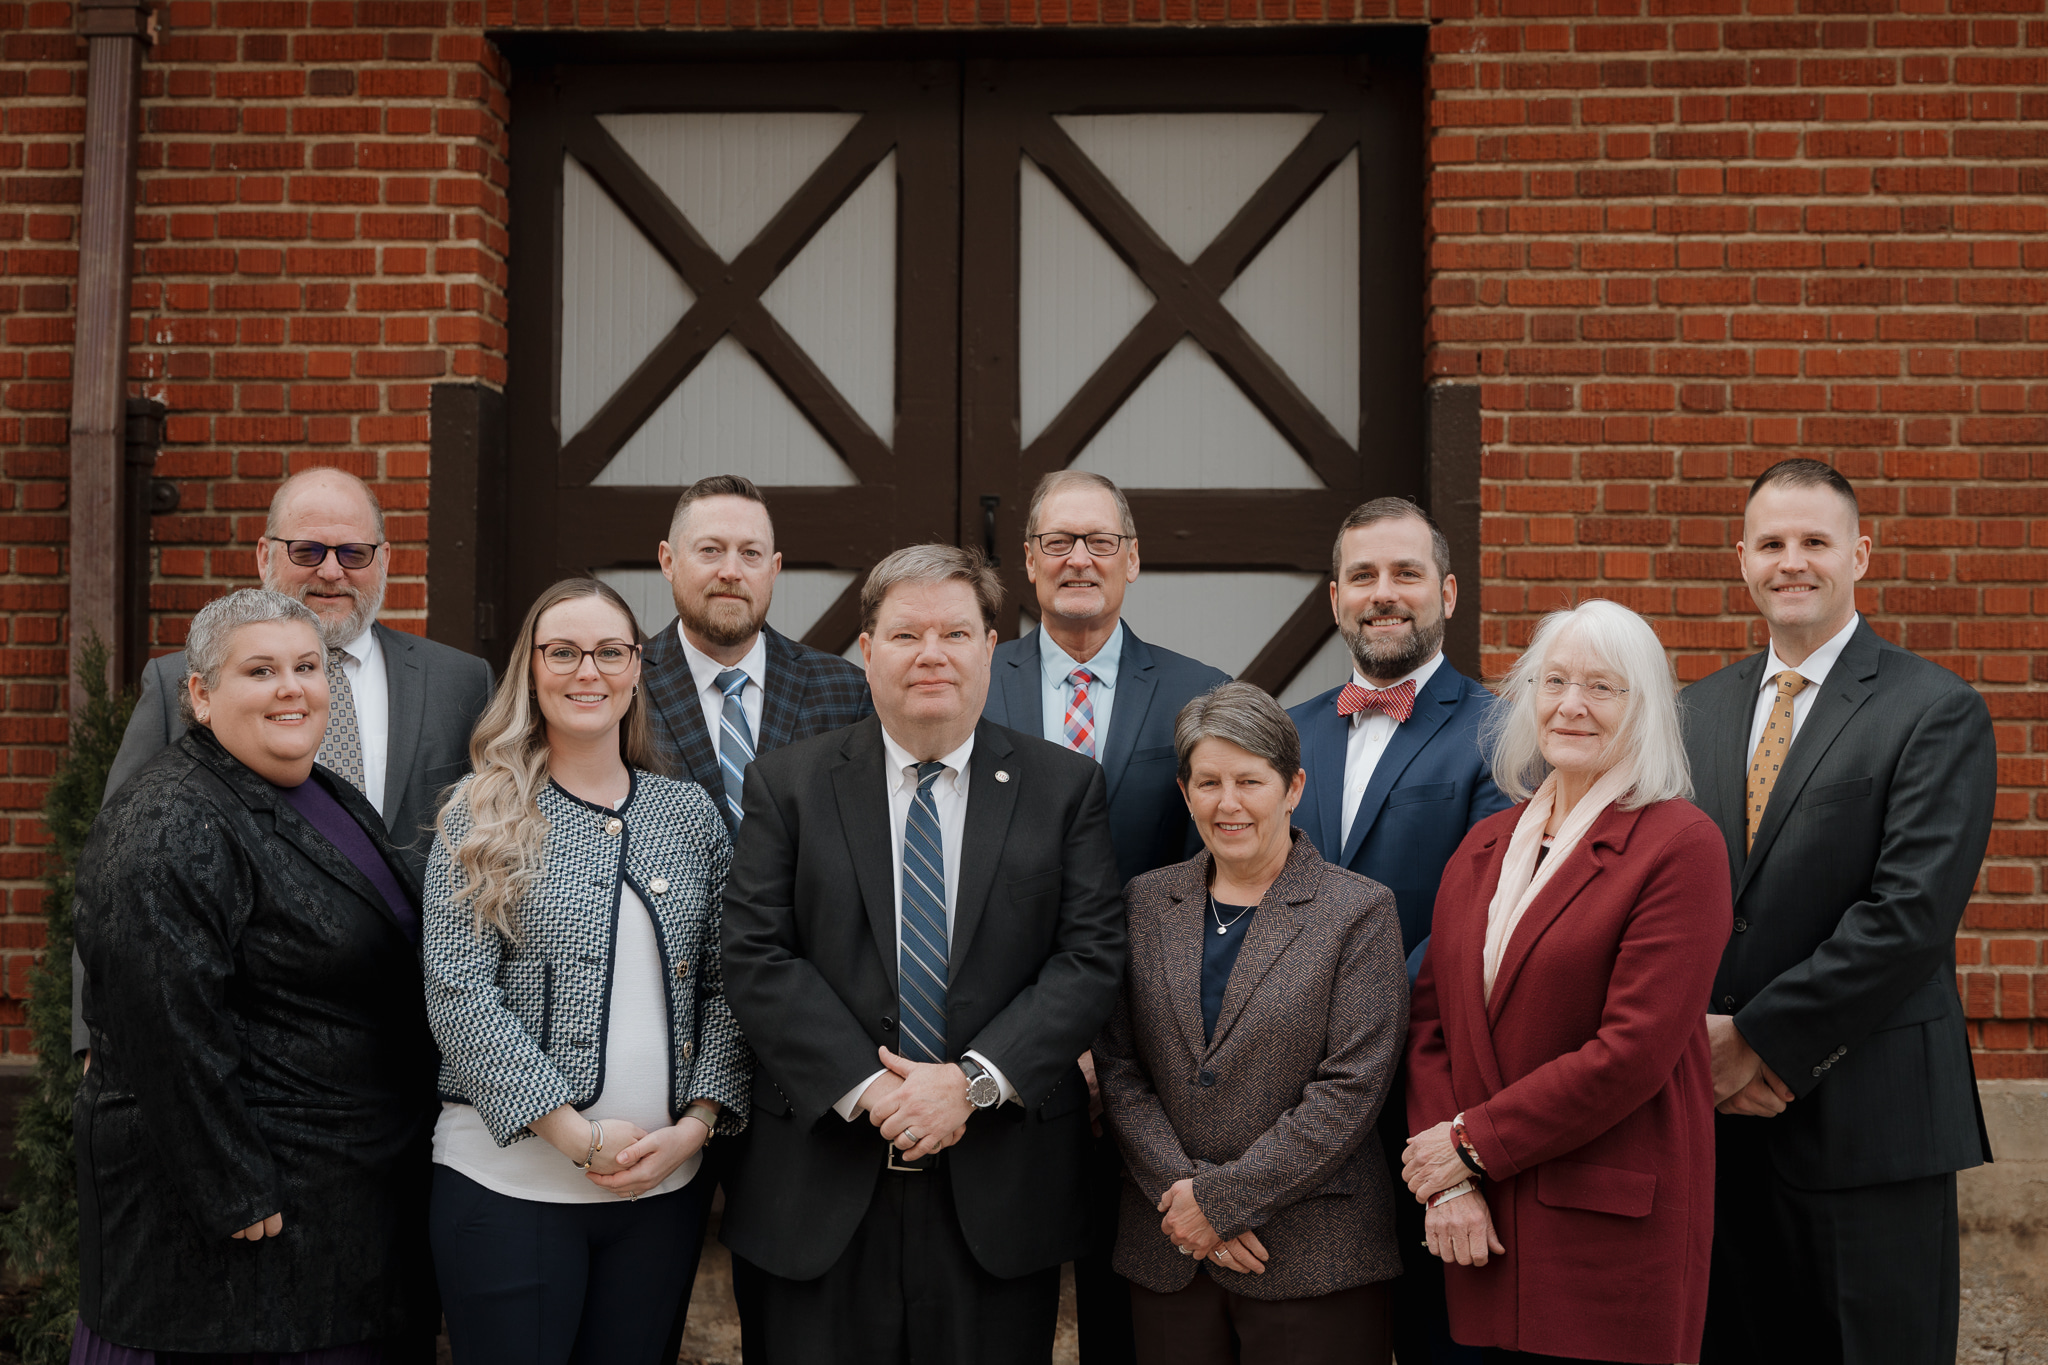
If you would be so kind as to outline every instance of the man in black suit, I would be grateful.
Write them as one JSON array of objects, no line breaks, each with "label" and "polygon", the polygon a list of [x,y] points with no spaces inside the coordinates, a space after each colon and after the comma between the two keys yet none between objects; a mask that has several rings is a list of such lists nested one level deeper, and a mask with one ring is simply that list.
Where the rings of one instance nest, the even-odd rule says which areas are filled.
[{"label": "man in black suit", "polygon": [[[1128,502],[1112,480],[1070,468],[1043,476],[1026,513],[1025,571],[1036,592],[1040,629],[997,647],[984,717],[1097,759],[1105,774],[1111,836],[1120,881],[1187,859],[1199,845],[1176,780],[1174,724],[1185,703],[1230,679],[1223,671],[1139,639],[1120,615],[1126,589],[1140,574],[1137,535]],[[1091,1203],[1096,1219],[1095,1248],[1075,1262],[1080,1357],[1085,1365],[1117,1365],[1135,1358],[1128,1283],[1110,1267],[1121,1195],[1121,1160],[1113,1137],[1097,1132]],[[1094,1091],[1092,1058],[1084,1052],[1081,1063]]]},{"label": "man in black suit", "polygon": [[862,591],[862,647],[874,696],[874,718],[761,756],[748,772],[722,927],[725,993],[758,1058],[749,1133],[727,1174],[725,1222],[748,1360],[756,1365],[896,1362],[1043,1365],[1052,1348],[1060,1266],[1086,1246],[1087,1089],[1076,1061],[1112,1009],[1125,954],[1125,931],[1100,766],[1059,746],[982,720],[1001,584],[975,552],[928,544],[899,551],[875,566]]},{"label": "man in black suit", "polygon": [[696,780],[713,796],[731,828],[737,831],[744,769],[756,754],[851,724],[871,711],[865,677],[851,661],[804,646],[765,624],[781,562],[768,509],[758,488],[746,477],[727,474],[702,479],[683,492],[673,513],[669,537],[658,546],[660,569],[671,584],[678,617],[650,638],[644,652],[642,682],[651,703],[650,722],[655,743],[668,755],[677,777]]},{"label": "man in black suit", "polygon": [[[1472,825],[1510,805],[1494,784],[1479,734],[1495,699],[1482,685],[1460,674],[1443,655],[1442,642],[1459,595],[1447,539],[1429,516],[1406,498],[1386,497],[1360,504],[1341,523],[1332,552],[1331,605],[1355,664],[1349,682],[1290,709],[1301,736],[1306,785],[1295,819],[1328,861],[1380,882],[1395,894],[1411,982],[1421,965],[1443,869]],[[1423,1252],[1422,1207],[1404,1198],[1395,1207],[1404,1271],[1394,1296],[1393,1342],[1401,1365],[1474,1365],[1480,1352],[1451,1342],[1440,1261]],[[1397,1190],[1409,1129],[1398,1078],[1380,1118],[1380,1134]]]},{"label": "man in black suit", "polygon": [[1704,1362],[1930,1362],[1956,1359],[1959,1286],[1956,1172],[1990,1159],[1955,980],[1954,937],[1988,842],[1997,779],[1992,725],[1981,697],[1953,674],[1885,641],[1857,615],[1853,591],[1870,558],[1852,486],[1825,463],[1797,458],[1770,467],[1752,485],[1738,549],[1744,579],[1769,628],[1770,648],[1688,687],[1683,711],[1697,804],[1718,822],[1728,842],[1737,916],[1707,1014],[1718,1105],[1715,1232]]},{"label": "man in black suit", "polygon": [[[255,559],[262,585],[300,600],[320,618],[327,648],[331,717],[317,760],[354,784],[377,810],[416,880],[423,879],[441,795],[467,772],[469,737],[493,690],[491,670],[482,659],[376,622],[384,599],[391,552],[379,503],[366,483],[340,469],[316,468],[291,476],[275,492]],[[144,669],[140,694],[107,780],[106,799],[186,731],[178,708],[188,668],[181,651],[152,660]],[[82,1053],[89,1045],[79,1011],[85,973],[74,956],[73,1048]]]}]

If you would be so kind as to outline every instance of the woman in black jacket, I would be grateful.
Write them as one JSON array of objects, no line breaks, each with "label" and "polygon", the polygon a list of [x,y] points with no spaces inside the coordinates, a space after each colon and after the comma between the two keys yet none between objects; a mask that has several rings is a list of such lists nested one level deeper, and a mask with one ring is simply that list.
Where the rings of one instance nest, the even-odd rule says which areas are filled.
[{"label": "woman in black jacket", "polygon": [[80,864],[76,916],[92,1054],[74,1112],[81,1224],[81,1298],[73,1365],[139,1365],[152,1352],[231,1353],[244,1359],[292,1355],[309,1365],[364,1365],[417,1352],[431,1342],[437,1315],[426,1225],[435,1061],[420,988],[417,895],[373,808],[349,783],[314,763],[328,715],[325,653],[315,617],[294,599],[263,590],[242,590],[211,604],[195,617],[188,644],[190,732],[131,780],[100,815]]}]

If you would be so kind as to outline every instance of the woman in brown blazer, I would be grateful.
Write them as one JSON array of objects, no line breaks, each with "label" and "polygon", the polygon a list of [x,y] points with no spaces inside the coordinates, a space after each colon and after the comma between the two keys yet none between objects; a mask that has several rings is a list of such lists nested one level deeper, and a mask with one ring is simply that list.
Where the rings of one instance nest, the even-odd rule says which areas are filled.
[{"label": "woman in brown blazer", "polygon": [[1289,820],[1303,789],[1298,736],[1286,713],[1258,687],[1233,681],[1189,702],[1175,725],[1180,785],[1206,850],[1189,861],[1140,876],[1126,888],[1131,955],[1123,992],[1094,1052],[1104,1110],[1127,1165],[1113,1266],[1131,1282],[1137,1359],[1142,1365],[1383,1364],[1390,1359],[1386,1282],[1399,1275],[1389,1177],[1372,1135],[1406,1037],[1407,985],[1394,899],[1385,886],[1327,864]]}]

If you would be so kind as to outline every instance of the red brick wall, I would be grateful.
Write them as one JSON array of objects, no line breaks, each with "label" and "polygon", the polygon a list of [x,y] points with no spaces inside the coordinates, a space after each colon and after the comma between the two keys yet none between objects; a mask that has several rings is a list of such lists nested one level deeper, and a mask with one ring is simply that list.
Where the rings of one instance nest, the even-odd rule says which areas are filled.
[{"label": "red brick wall", "polygon": [[[2044,0],[1546,0],[1427,0],[1433,4],[1432,373],[1485,385],[1485,640],[1498,664],[1544,608],[1593,590],[1655,616],[1688,679],[1742,654],[1758,639],[1732,564],[1742,482],[1762,464],[1795,452],[1832,459],[1863,484],[1878,555],[1862,603],[1886,631],[1983,686],[1999,719],[2004,785],[1991,859],[1959,947],[1983,1075],[2048,1075],[2048,970],[2039,957],[2048,922],[2048,692],[2048,635],[2031,614],[2048,603],[2048,348],[2048,150]],[[175,0],[147,73],[136,284],[135,380],[173,409],[162,473],[180,482],[184,509],[158,521],[157,645],[175,647],[192,608],[251,571],[263,504],[287,469],[338,462],[375,480],[395,517],[394,615],[421,624],[428,385],[450,377],[504,378],[506,78],[481,29],[818,28],[1342,22],[1421,18],[1426,0]],[[24,951],[38,943],[35,808],[61,739],[65,430],[84,74],[66,3],[0,3],[0,603],[0,757],[1,953],[10,954],[0,1027],[17,1022]]]}]

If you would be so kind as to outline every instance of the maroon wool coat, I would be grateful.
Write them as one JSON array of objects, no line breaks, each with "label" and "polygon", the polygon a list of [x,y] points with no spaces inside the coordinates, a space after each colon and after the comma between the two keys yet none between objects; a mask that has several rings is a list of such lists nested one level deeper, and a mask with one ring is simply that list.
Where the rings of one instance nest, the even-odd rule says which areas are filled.
[{"label": "maroon wool coat", "polygon": [[1475,825],[1447,866],[1435,909],[1433,938],[1412,999],[1407,1100],[1410,1127],[1419,1132],[1464,1112],[1468,1133],[1488,1173],[1482,1189],[1506,1254],[1481,1267],[1445,1266],[1451,1333],[1461,1343],[1568,1357],[1663,1364],[1699,1360],[1708,1280],[1714,1197],[1713,1094],[1705,1017],[1711,984],[1732,927],[1731,893],[1725,843],[1711,819],[1685,801],[1603,813],[1515,927],[1488,1003],[1482,985],[1486,919],[1521,805]]}]

